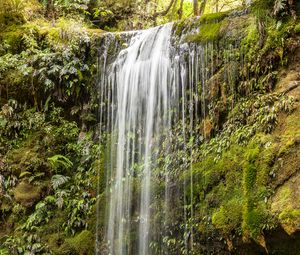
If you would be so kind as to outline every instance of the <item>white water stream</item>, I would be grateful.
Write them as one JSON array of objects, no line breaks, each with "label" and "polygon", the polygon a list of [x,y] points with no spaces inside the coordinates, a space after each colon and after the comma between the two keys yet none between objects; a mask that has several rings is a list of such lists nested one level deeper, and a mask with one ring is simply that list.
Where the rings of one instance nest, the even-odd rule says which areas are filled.
[{"label": "white water stream", "polygon": [[[185,181],[182,187],[176,187],[177,180],[174,180],[174,169],[165,166],[165,171],[161,173],[164,187],[164,192],[159,191],[157,184],[153,181],[155,168],[158,164],[158,151],[163,147],[161,142],[171,140],[171,129],[179,123],[183,139],[174,142],[182,147],[186,154],[178,160],[179,164],[188,164],[186,158],[194,152],[185,148],[201,119],[205,118],[205,82],[209,78],[211,45],[200,46],[183,44],[175,49],[171,44],[172,32],[172,23],[146,30],[127,33],[123,49],[113,57],[108,43],[104,43],[105,47],[104,52],[101,56],[99,69],[101,73],[100,84],[100,124],[109,137],[108,162],[106,171],[108,176],[107,187],[109,193],[105,235],[106,250],[105,254],[116,255],[156,255],[152,241],[163,243],[166,236],[175,234],[172,228],[177,228],[172,212],[172,208],[178,206],[175,201],[181,201],[183,227],[184,231],[182,238],[185,251],[178,251],[178,254],[192,254],[193,244],[193,232],[191,219],[193,219],[193,179],[189,180],[191,184],[188,191]],[[164,254],[169,254],[167,245],[162,244],[160,248]],[[158,208],[154,206],[159,199],[163,201]],[[158,220],[156,215],[163,215],[162,219]],[[192,167],[186,166],[187,171],[192,171]],[[109,41],[109,35],[105,38]]]}]

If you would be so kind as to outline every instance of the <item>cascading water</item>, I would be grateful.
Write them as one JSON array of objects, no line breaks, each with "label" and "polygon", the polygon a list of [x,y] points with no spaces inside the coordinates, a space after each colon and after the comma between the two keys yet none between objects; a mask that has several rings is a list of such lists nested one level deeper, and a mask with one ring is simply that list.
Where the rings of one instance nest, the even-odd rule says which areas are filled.
[{"label": "cascading water", "polygon": [[[113,145],[112,151],[115,161],[111,165],[109,212],[108,217],[107,238],[110,254],[130,254],[127,240],[131,228],[130,224],[134,213],[138,213],[137,220],[139,221],[137,254],[149,254],[150,218],[150,204],[152,188],[151,181],[151,175],[152,165],[155,160],[154,150],[158,145],[159,137],[169,128],[171,119],[171,111],[176,101],[176,91],[170,88],[172,77],[170,55],[170,37],[172,26],[168,25],[136,33],[132,38],[128,48],[121,51],[115,61],[110,67],[105,86],[109,86],[112,103],[111,107],[115,107],[111,112],[111,129]],[[133,211],[133,183],[136,178],[141,186],[138,209]],[[141,172],[134,172],[134,167],[137,163],[143,165]]]},{"label": "cascading water", "polygon": [[[124,255],[175,254],[193,254],[193,220],[194,216],[193,203],[193,175],[190,173],[190,180],[178,181],[181,172],[187,170],[192,172],[191,156],[193,152],[193,145],[197,146],[202,138],[199,131],[196,135],[201,122],[204,129],[207,109],[207,82],[213,73],[213,44],[207,44],[203,45],[180,43],[175,47],[172,42],[172,23],[146,30],[125,33],[117,35],[124,41],[122,46],[114,41],[115,35],[109,34],[105,37],[104,48],[99,61],[100,82],[100,124],[102,132],[106,135],[107,153],[107,162],[105,170],[107,174],[107,202],[106,233],[104,243],[105,248],[99,251],[100,242],[97,240],[96,254]],[[172,240],[182,234],[181,250],[171,251],[169,247]],[[175,151],[181,151],[180,158],[175,159],[176,163],[170,162],[169,157]],[[174,207],[182,208],[179,216],[173,212]],[[112,56],[111,45],[114,47],[116,56]],[[174,171],[176,167],[180,171]]]}]

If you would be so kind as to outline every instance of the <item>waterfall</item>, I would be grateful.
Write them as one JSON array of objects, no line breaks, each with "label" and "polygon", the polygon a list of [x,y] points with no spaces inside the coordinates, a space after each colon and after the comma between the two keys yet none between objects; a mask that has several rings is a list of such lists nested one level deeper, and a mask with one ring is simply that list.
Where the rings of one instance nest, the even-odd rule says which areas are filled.
[{"label": "waterfall", "polygon": [[[176,45],[173,41],[172,23],[146,30],[106,35],[103,43],[99,63],[100,118],[101,134],[105,136],[107,189],[106,233],[100,250],[100,242],[97,238],[97,254],[123,255],[186,254],[193,254],[194,239],[193,176],[192,160],[193,150],[204,138],[199,128],[206,129],[205,122],[208,110],[207,100],[208,94],[207,82],[214,72],[214,43],[188,44],[179,38]],[[182,243],[179,249],[171,250],[169,243],[181,234]],[[190,177],[179,182],[183,171],[190,172]],[[169,158],[172,152],[175,156],[172,162]],[[174,208],[178,208],[180,213],[174,213]]]},{"label": "waterfall", "polygon": [[[115,157],[111,167],[109,208],[107,232],[107,238],[110,254],[130,254],[127,239],[130,232],[132,217],[133,197],[133,181],[137,178],[141,186],[139,197],[138,224],[138,241],[137,254],[149,254],[150,216],[150,204],[152,188],[151,179],[152,168],[155,161],[154,149],[159,145],[160,136],[169,129],[171,120],[171,110],[176,102],[176,90],[171,88],[172,74],[170,55],[170,37],[172,26],[168,25],[138,32],[130,40],[129,47],[121,51],[110,67],[105,85],[111,94],[112,106],[110,120],[113,145],[112,153]],[[141,172],[134,172],[134,167],[137,163],[143,165]]]}]

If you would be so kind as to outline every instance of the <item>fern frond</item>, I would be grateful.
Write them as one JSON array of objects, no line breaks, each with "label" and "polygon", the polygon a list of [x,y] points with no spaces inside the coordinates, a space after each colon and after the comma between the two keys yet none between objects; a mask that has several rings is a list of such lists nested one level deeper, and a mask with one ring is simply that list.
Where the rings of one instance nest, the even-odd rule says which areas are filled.
[{"label": "fern frond", "polygon": [[56,189],[69,181],[70,177],[62,175],[56,175],[52,176],[51,182],[53,189]]}]

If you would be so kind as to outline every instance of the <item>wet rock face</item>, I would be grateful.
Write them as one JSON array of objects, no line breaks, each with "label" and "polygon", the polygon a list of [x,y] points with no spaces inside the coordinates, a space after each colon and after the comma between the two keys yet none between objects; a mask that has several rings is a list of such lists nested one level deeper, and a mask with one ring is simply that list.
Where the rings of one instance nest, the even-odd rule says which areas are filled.
[{"label": "wet rock face", "polygon": [[266,233],[266,251],[268,251],[268,254],[279,254],[298,255],[299,253],[300,238],[300,234],[299,230],[293,234],[292,235],[288,234],[285,230],[279,227],[276,230]]},{"label": "wet rock face", "polygon": [[[278,186],[274,196],[272,197],[271,206],[271,211],[276,215],[278,215],[280,223],[283,229],[286,233],[290,235],[294,235],[298,231],[300,230],[300,188],[299,190],[300,184],[300,171],[296,167],[293,173],[287,173],[285,176],[285,180],[282,184]],[[288,166],[285,166],[285,162],[283,162],[283,168],[288,168]],[[298,163],[300,159],[299,157]]]}]

